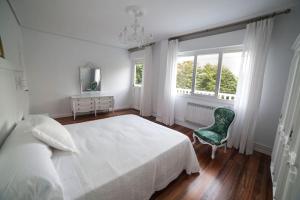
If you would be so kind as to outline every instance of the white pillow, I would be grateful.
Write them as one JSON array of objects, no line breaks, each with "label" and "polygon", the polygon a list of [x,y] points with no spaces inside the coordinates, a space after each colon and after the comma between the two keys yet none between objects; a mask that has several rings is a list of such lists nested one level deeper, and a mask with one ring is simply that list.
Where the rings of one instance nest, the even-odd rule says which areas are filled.
[{"label": "white pillow", "polygon": [[32,134],[38,139],[42,141],[52,147],[61,150],[65,151],[78,152],[78,151],[69,132],[68,132],[66,128],[59,123],[53,119],[47,116],[43,115],[32,115],[28,118],[33,127]]},{"label": "white pillow", "polygon": [[21,121],[7,139],[3,145],[0,155],[0,199],[28,200],[35,199],[56,200],[61,200],[64,198],[62,185],[56,170],[51,159],[52,153],[48,146],[38,140],[32,136],[30,123]]}]

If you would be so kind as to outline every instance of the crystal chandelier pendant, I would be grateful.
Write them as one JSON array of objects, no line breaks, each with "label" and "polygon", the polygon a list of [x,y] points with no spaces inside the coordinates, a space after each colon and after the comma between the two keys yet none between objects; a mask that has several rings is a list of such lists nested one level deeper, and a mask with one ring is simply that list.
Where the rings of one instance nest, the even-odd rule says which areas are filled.
[{"label": "crystal chandelier pendant", "polygon": [[145,28],[141,25],[139,20],[144,14],[142,10],[137,6],[127,6],[126,10],[128,14],[133,16],[134,17],[134,21],[132,25],[126,26],[125,26],[121,32],[120,31],[119,38],[120,42],[126,45],[135,45],[139,47],[141,47],[146,44],[153,40],[153,38],[152,34],[146,34],[145,32]]}]

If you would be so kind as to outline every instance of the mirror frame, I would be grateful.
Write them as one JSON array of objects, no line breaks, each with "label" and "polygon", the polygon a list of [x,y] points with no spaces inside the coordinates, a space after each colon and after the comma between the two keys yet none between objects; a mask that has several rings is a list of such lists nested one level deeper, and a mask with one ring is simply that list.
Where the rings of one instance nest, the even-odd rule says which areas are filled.
[{"label": "mirror frame", "polygon": [[[96,65],[96,64],[90,62],[88,63],[83,66],[79,67],[79,76],[80,86],[80,90],[81,94],[88,94],[99,93],[101,92],[102,80],[101,68]],[[82,85],[83,81],[82,74],[82,69],[99,69],[100,71],[100,77],[99,86],[99,90],[95,91],[84,91],[83,88],[83,83]]]}]

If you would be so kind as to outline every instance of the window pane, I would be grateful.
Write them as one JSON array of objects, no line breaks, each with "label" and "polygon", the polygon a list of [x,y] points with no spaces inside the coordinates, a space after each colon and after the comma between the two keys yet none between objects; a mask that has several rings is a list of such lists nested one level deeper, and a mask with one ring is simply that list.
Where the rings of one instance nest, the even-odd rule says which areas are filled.
[{"label": "window pane", "polygon": [[219,54],[209,54],[205,55],[198,55],[197,58],[196,76],[195,85],[195,94],[210,95],[212,96],[215,95],[216,82],[217,78],[218,64],[218,60]]},{"label": "window pane", "polygon": [[136,64],[135,67],[135,85],[141,85],[142,83],[142,79],[143,69],[144,65],[142,64]]},{"label": "window pane", "polygon": [[191,92],[192,86],[193,70],[194,60],[194,56],[186,56],[184,57],[178,57],[177,60],[177,74],[176,83],[177,93],[182,94],[190,94]]},{"label": "window pane", "polygon": [[228,100],[234,100],[235,97],[237,84],[239,71],[241,62],[242,52],[233,52],[231,53],[224,53],[223,56],[222,65],[221,80],[220,91],[218,97],[218,98]]}]

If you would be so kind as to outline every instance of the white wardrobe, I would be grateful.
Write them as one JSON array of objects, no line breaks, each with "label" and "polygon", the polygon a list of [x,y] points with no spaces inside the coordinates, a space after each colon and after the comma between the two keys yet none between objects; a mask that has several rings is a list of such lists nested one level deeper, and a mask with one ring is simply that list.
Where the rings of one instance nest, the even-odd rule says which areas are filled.
[{"label": "white wardrobe", "polygon": [[292,47],[294,54],[292,61],[283,104],[275,142],[272,154],[271,165],[271,170],[273,185],[273,199],[280,200],[300,200],[300,127],[300,34]]}]

